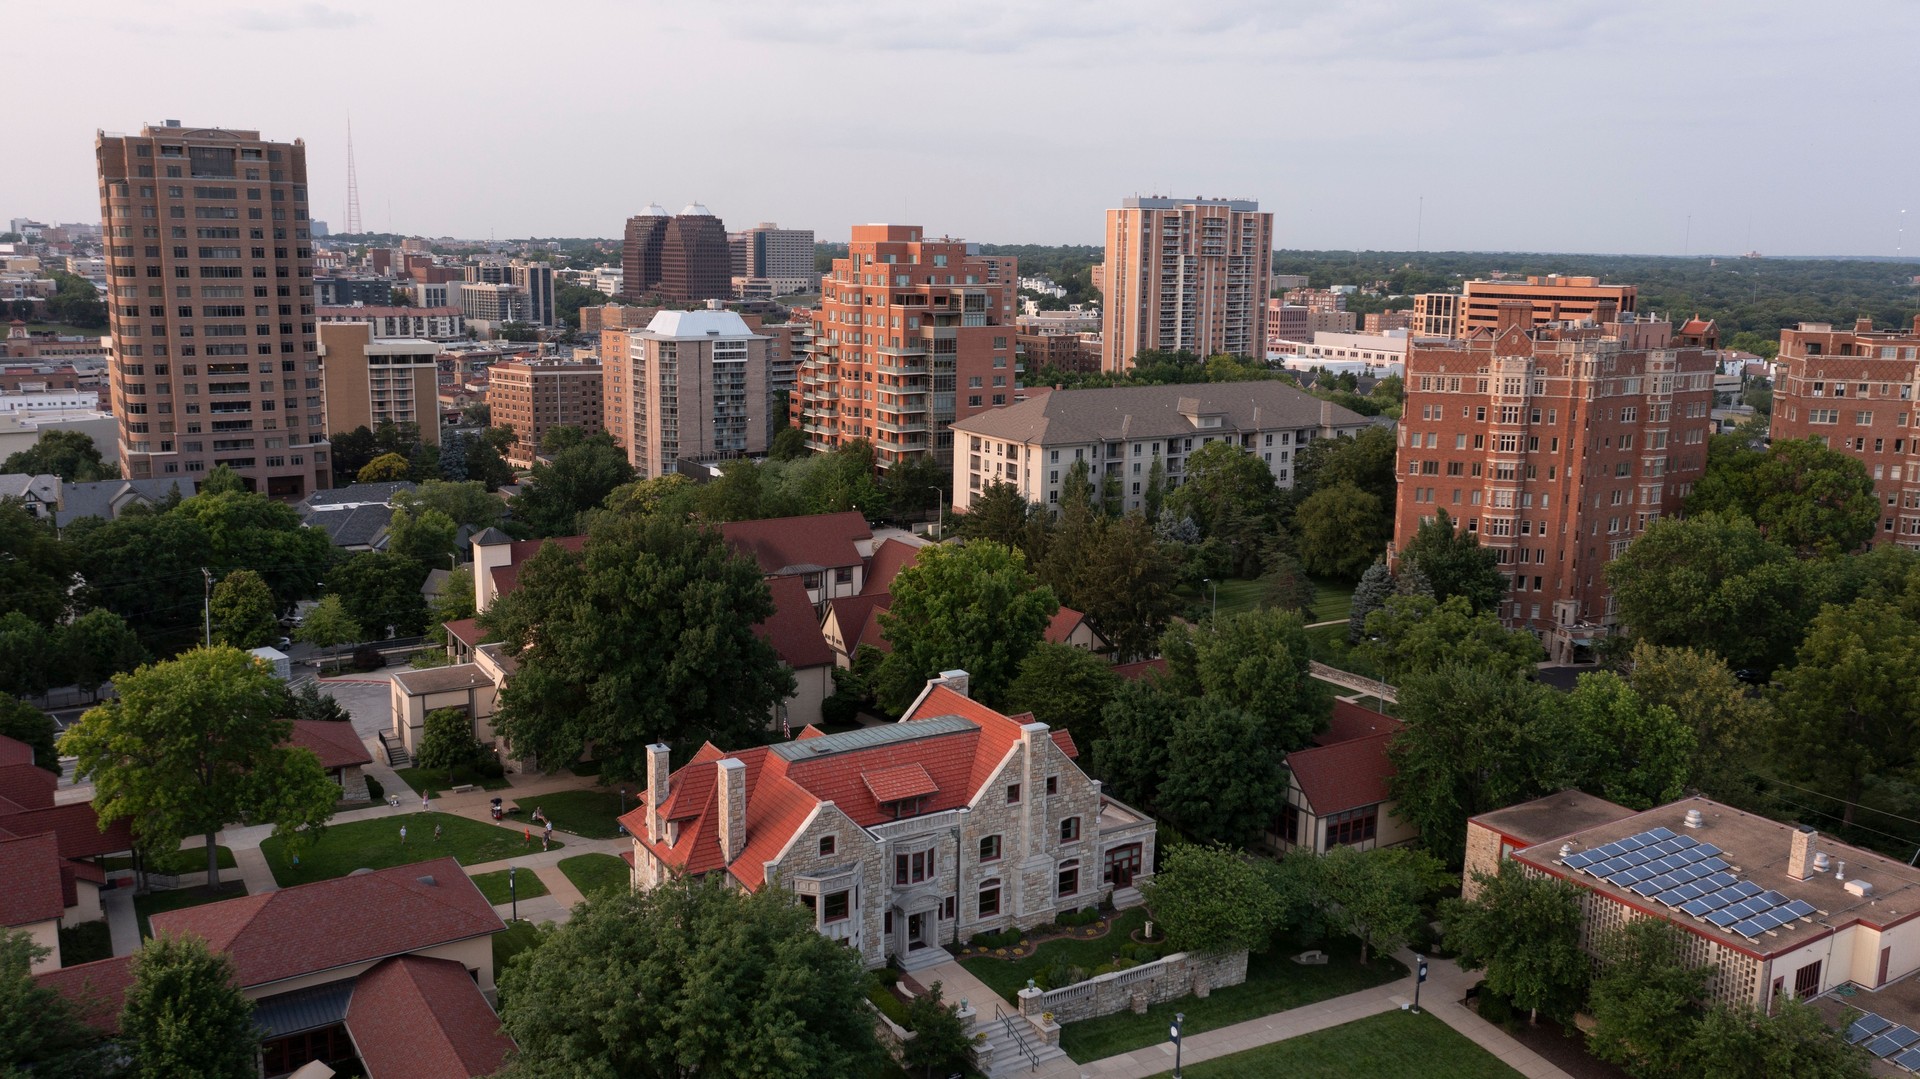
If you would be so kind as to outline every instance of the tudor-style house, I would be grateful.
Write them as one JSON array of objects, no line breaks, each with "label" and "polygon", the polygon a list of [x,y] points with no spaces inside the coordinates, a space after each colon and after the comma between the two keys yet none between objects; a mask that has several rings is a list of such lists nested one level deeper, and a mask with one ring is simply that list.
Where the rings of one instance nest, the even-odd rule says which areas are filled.
[{"label": "tudor-style house", "polygon": [[738,888],[785,887],[813,912],[819,931],[858,949],[870,967],[895,957],[909,969],[946,960],[940,946],[985,931],[1037,925],[1111,897],[1116,906],[1135,905],[1154,862],[1155,824],[1149,816],[1110,798],[1074,762],[1078,751],[1069,734],[1025,717],[1007,717],[967,697],[967,673],[952,670],[931,681],[900,722],[829,735],[809,727],[793,740],[729,753],[707,744],[684,766],[670,775],[666,745],[650,747],[647,790],[640,806],[621,820],[634,839],[634,886],[647,889],[677,873],[719,873]]}]

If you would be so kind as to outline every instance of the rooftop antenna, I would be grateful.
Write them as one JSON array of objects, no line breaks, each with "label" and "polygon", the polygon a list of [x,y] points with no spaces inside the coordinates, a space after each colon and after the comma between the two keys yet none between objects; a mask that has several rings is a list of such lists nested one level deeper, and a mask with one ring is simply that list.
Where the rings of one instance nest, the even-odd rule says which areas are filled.
[{"label": "rooftop antenna", "polygon": [[357,183],[357,176],[351,131],[350,113],[347,122],[347,188],[346,233],[358,235],[362,230],[362,221],[360,201]]},{"label": "rooftop antenna", "polygon": [[1424,196],[1421,195],[1418,202],[1416,232],[1416,253],[1423,251],[1422,243],[1424,214]]}]

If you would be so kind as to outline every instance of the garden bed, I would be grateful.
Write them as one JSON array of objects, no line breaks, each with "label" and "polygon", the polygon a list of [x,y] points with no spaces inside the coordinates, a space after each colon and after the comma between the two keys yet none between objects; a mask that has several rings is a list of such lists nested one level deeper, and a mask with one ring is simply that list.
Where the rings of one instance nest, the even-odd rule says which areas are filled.
[{"label": "garden bed", "polygon": [[1131,940],[1131,934],[1142,926],[1147,918],[1143,909],[1137,908],[1082,926],[1070,927],[1049,936],[1026,934],[1013,944],[982,948],[968,946],[959,952],[962,965],[1008,1002],[1018,1001],[1017,995],[1030,979],[1038,980],[1043,972],[1056,965],[1079,968],[1089,973],[1118,958],[1119,942],[1103,940],[1118,929],[1120,939]]}]

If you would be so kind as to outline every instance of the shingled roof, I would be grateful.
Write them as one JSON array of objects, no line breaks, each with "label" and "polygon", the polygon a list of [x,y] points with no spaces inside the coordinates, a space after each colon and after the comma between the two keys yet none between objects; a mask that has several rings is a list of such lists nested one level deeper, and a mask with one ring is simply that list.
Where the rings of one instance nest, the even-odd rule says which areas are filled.
[{"label": "shingled roof", "polygon": [[293,745],[313,751],[324,769],[328,771],[371,762],[371,754],[350,723],[313,720],[295,720],[292,741]]},{"label": "shingled roof", "polygon": [[500,1028],[500,1020],[462,964],[445,959],[413,955],[387,959],[356,978],[344,1021],[368,1073],[378,1079],[468,1079],[495,1073],[515,1045]]},{"label": "shingled roof", "polygon": [[0,840],[0,927],[20,926],[61,918],[65,908],[62,892],[61,859],[55,837],[50,833]]},{"label": "shingled roof", "polygon": [[126,991],[132,984],[131,956],[120,956],[44,971],[34,975],[37,986],[59,992],[73,1007],[77,1018],[88,1027],[105,1034],[117,1034]]},{"label": "shingled roof", "polygon": [[720,529],[727,544],[755,559],[763,574],[771,576],[800,574],[825,569],[858,566],[864,562],[856,542],[872,539],[872,532],[863,516],[855,510],[838,513],[724,523]]},{"label": "shingled roof", "polygon": [[250,988],[358,963],[411,953],[443,944],[502,931],[506,927],[454,858],[446,857],[153,915],[150,920],[155,933],[189,933],[203,938],[211,948],[231,955],[241,986]]},{"label": "shingled roof", "polygon": [[768,642],[786,665],[797,670],[833,664],[834,657],[822,634],[820,623],[802,582],[798,577],[775,577],[768,581],[775,607],[774,615],[752,627],[755,634]]},{"label": "shingled roof", "polygon": [[1389,782],[1396,772],[1386,748],[1403,726],[1398,720],[1345,701],[1336,701],[1332,721],[1327,731],[1315,739],[1320,744],[1288,753],[1285,764],[1318,817],[1385,802],[1390,799]]}]

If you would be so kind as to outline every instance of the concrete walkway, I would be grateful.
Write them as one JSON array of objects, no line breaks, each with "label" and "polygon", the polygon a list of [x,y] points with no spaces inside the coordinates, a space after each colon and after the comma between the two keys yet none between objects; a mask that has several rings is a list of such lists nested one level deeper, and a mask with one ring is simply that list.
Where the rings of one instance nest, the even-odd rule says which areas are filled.
[{"label": "concrete walkway", "polygon": [[[1229,1055],[1406,1007],[1411,1003],[1412,976],[1388,984],[1185,1037],[1182,1063],[1192,1064]],[[1566,1073],[1491,1024],[1485,1022],[1459,1002],[1478,976],[1462,970],[1450,960],[1429,959],[1429,979],[1421,989],[1421,1007],[1529,1079],[1572,1079]],[[1171,1045],[1165,1042],[1083,1064],[1061,1059],[1029,1073],[1034,1079],[1146,1079],[1172,1070],[1174,1059]],[[924,983],[937,979],[947,982],[947,997],[967,996],[982,1013],[991,1013],[991,1002],[1001,1000],[956,962],[920,971],[915,976]],[[1397,956],[1410,971],[1416,966],[1412,952],[1403,949]],[[976,996],[959,990],[963,980]]]},{"label": "concrete walkway", "polygon": [[101,902],[109,926],[112,955],[118,957],[132,954],[139,949],[140,941],[137,915],[133,905],[133,890],[129,887],[120,887],[102,893]]}]

